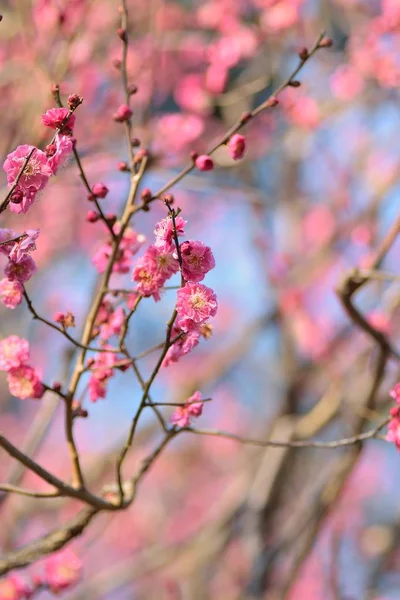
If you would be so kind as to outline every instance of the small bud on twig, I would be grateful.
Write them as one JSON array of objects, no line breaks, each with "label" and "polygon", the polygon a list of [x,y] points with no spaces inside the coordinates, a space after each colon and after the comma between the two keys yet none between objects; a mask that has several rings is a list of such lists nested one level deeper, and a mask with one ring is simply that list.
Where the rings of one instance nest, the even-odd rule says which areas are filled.
[{"label": "small bud on twig", "polygon": [[152,194],[150,189],[149,188],[145,188],[141,191],[140,195],[142,200],[147,203],[148,202],[152,199]]},{"label": "small bud on twig", "polygon": [[332,39],[328,37],[324,37],[319,44],[319,48],[328,48],[333,46],[333,41]]},{"label": "small bud on twig", "polygon": [[277,106],[279,103],[278,97],[272,96],[270,98],[269,97],[265,103],[265,108],[271,108]]},{"label": "small bud on twig", "polygon": [[125,42],[127,41],[127,33],[125,29],[123,28],[118,28],[117,30],[118,38],[119,36],[121,40]]},{"label": "small bud on twig", "polygon": [[249,122],[252,118],[252,116],[250,112],[245,112],[241,115],[240,122],[243,124],[245,124]]},{"label": "small bud on twig", "polygon": [[301,82],[297,80],[291,80],[290,82],[289,80],[288,86],[295,88],[297,88],[301,86]]},{"label": "small bud on twig", "polygon": [[117,164],[117,166],[118,170],[122,172],[129,172],[130,170],[128,164],[126,163],[128,162],[122,161]]},{"label": "small bud on twig", "polygon": [[302,47],[298,53],[299,58],[303,61],[306,61],[309,57],[309,53],[307,48],[305,47]]}]

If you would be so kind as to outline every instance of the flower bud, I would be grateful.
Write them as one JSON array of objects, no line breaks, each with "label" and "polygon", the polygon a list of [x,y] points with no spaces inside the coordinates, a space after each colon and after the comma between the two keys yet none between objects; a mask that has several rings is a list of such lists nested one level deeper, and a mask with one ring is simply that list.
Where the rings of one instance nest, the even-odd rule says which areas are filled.
[{"label": "flower bud", "polygon": [[64,322],[65,317],[64,313],[60,312],[56,312],[55,314],[54,312],[53,319],[54,321],[61,324]]},{"label": "flower bud", "polygon": [[198,157],[199,156],[197,152],[193,151],[190,152],[190,157],[193,162],[195,162]]},{"label": "flower bud", "polygon": [[126,163],[128,162],[122,161],[117,164],[117,166],[118,170],[122,172],[129,172],[130,170],[128,164]]},{"label": "flower bud", "polygon": [[133,139],[132,137],[131,143],[133,147],[138,147],[142,144],[141,143],[140,139],[139,139],[135,137]]},{"label": "flower bud", "polygon": [[207,155],[199,155],[195,161],[195,165],[198,170],[203,171],[209,171],[213,169],[214,167],[214,163],[211,157]]},{"label": "flower bud", "polygon": [[80,97],[76,94],[71,94],[68,98],[67,102],[70,109],[70,110],[74,110],[83,102],[83,98]]},{"label": "flower bud", "polygon": [[128,90],[129,95],[133,95],[137,93],[138,89],[138,87],[134,84],[129,84],[127,92]]},{"label": "flower bud", "polygon": [[98,221],[100,217],[100,216],[97,212],[92,210],[93,211],[88,211],[87,215],[86,216],[86,221],[92,223],[94,223]]},{"label": "flower bud", "polygon": [[169,205],[173,205],[175,200],[173,195],[170,193],[165,193],[161,198],[161,200]]},{"label": "flower bud", "polygon": [[117,219],[117,216],[113,213],[107,213],[105,216],[106,221],[108,222],[110,226],[112,226],[116,223]]},{"label": "flower bud", "polygon": [[97,197],[101,198],[105,198],[107,195],[109,191],[107,187],[106,187],[104,183],[97,183],[93,185],[92,189],[92,193]]},{"label": "flower bud", "polygon": [[279,101],[277,97],[275,96],[271,96],[270,99],[269,97],[265,103],[265,107],[268,108],[277,106],[279,103]]},{"label": "flower bud", "polygon": [[301,82],[297,80],[291,80],[290,82],[289,80],[288,86],[295,88],[297,88],[301,86]]},{"label": "flower bud", "polygon": [[118,28],[117,30],[117,34],[120,39],[125,42],[127,41],[127,34],[125,29],[123,28]]},{"label": "flower bud", "polygon": [[328,37],[324,37],[319,44],[319,48],[325,48],[332,47],[333,45],[333,41],[332,39]]},{"label": "flower bud", "polygon": [[302,47],[298,53],[299,58],[303,61],[307,60],[309,57],[309,53],[307,48],[305,47]]},{"label": "flower bud", "polygon": [[116,58],[115,57],[112,61],[112,65],[118,70],[120,70],[122,65],[122,61],[120,59]]},{"label": "flower bud", "polygon": [[56,152],[57,150],[57,146],[54,144],[50,144],[46,146],[45,151],[46,156],[49,157],[53,156]]},{"label": "flower bud", "polygon": [[152,198],[152,194],[150,189],[149,188],[145,188],[141,191],[140,195],[143,202],[149,202]]},{"label": "flower bud", "polygon": [[116,111],[113,116],[113,120],[117,122],[121,122],[121,123],[129,120],[133,114],[131,109],[130,109],[128,105],[124,104],[121,104]]},{"label": "flower bud", "polygon": [[10,201],[11,202],[15,204],[20,204],[22,201],[24,196],[22,190],[18,188],[16,188],[11,196]]},{"label": "flower bud", "polygon": [[242,124],[246,124],[248,122],[252,119],[252,117],[251,113],[247,111],[248,112],[244,112],[241,117],[240,120]]},{"label": "flower bud", "polygon": [[246,146],[246,140],[244,136],[239,134],[234,134],[230,139],[228,143],[228,150],[230,155],[234,160],[238,160],[243,158],[245,152]]}]

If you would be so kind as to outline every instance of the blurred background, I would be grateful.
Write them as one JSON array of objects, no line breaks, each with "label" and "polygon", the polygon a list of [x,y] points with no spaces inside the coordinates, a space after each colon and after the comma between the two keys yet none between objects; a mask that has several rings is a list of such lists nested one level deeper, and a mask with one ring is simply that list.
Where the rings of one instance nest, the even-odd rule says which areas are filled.
[{"label": "blurred background", "polygon": [[[129,81],[139,86],[133,99],[134,131],[152,157],[142,185],[156,191],[187,163],[191,151],[202,153],[242,115],[266,99],[297,65],[299,49],[310,46],[323,28],[334,41],[333,48],[319,51],[300,72],[301,87],[285,89],[276,108],[263,113],[245,128],[248,147],[244,160],[235,163],[223,147],[214,154],[216,168],[210,173],[193,172],[171,190],[187,222],[187,238],[202,241],[212,248],[217,265],[204,282],[218,294],[219,312],[213,320],[214,334],[176,364],[162,370],[153,388],[154,401],[181,402],[198,389],[211,400],[197,424],[260,439],[338,439],[352,434],[356,426],[371,428],[388,413],[390,387],[399,379],[398,364],[390,360],[372,406],[366,404],[377,357],[377,346],[351,323],[334,291],[350,268],[368,266],[368,260],[399,211],[399,163],[400,3],[396,0],[217,0],[206,1],[128,0],[130,40],[128,59]],[[118,515],[101,515],[72,547],[83,563],[82,582],[64,593],[66,598],[143,599],[394,600],[400,597],[399,451],[383,440],[370,440],[361,447],[295,450],[251,447],[227,440],[184,434],[166,450],[142,484],[133,507]],[[123,96],[120,80],[121,42],[116,32],[121,23],[116,2],[109,0],[2,0],[0,35],[0,160],[20,144],[47,145],[49,135],[41,123],[41,113],[54,106],[50,85],[59,83],[64,101],[71,92],[83,97],[74,133],[90,183],[103,181],[111,191],[103,202],[106,212],[121,212],[130,178],[116,168],[127,156],[122,126],[111,119]],[[102,226],[84,221],[91,206],[72,159],[50,183],[27,215],[1,214],[1,227],[42,229],[35,254],[40,269],[27,286],[38,312],[48,318],[57,311],[74,313],[80,334],[97,275],[90,259],[106,237]],[[84,387],[79,391],[90,418],[77,422],[76,433],[84,467],[94,491],[114,478],[116,458],[140,398],[140,388],[130,373],[121,373],[110,382],[108,398],[91,405]],[[10,396],[4,375],[0,376],[1,424],[11,441],[61,477],[70,469],[63,434],[62,407],[48,394],[40,401],[22,401]],[[5,552],[43,534],[78,511],[72,501],[23,499],[13,496],[2,500],[1,549]],[[13,311],[0,307],[0,337],[15,333],[30,340],[34,365],[42,367],[45,382],[67,381],[73,354],[65,339],[33,320],[23,304]],[[400,244],[396,242],[381,268],[389,278],[372,279],[356,299],[361,311],[398,346]],[[134,354],[162,341],[175,296],[172,291],[159,304],[150,299],[141,303],[126,342]],[[161,435],[155,420],[144,418],[125,470],[133,469]],[[154,224],[165,215],[165,207],[154,202],[149,213],[140,213],[132,226],[152,243]],[[1,455],[1,481],[15,477],[26,486],[40,489],[41,482]],[[151,373],[154,355],[140,361],[144,373]],[[118,288],[132,287],[129,275],[118,280]],[[27,570],[26,578],[41,572],[40,563]],[[4,172],[0,176],[2,198],[7,192]]]}]

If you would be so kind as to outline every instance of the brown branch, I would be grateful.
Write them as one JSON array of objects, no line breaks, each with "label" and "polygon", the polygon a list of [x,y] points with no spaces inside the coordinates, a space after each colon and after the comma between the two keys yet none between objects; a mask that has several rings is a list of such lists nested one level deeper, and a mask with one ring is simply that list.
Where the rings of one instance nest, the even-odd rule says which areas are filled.
[{"label": "brown branch", "polygon": [[65,546],[72,539],[82,534],[99,510],[92,508],[86,508],[65,525],[34,541],[15,551],[8,553],[6,557],[0,559],[0,575],[3,575],[14,569],[18,569],[31,564],[43,557],[56,551]]}]

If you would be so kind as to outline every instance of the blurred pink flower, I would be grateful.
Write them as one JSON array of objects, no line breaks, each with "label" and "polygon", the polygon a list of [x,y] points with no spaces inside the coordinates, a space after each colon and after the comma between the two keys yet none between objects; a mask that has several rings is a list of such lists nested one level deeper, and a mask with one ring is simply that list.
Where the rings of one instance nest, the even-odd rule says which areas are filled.
[{"label": "blurred pink flower", "polygon": [[25,231],[25,235],[20,241],[15,242],[9,254],[9,259],[14,262],[18,263],[24,260],[28,255],[29,257],[30,252],[36,249],[36,241],[39,235],[40,231],[39,229],[29,229]]},{"label": "blurred pink flower", "polygon": [[340,100],[349,101],[357,97],[362,91],[364,87],[364,80],[357,70],[350,65],[340,65],[331,77],[330,83],[333,94]]},{"label": "blurred pink flower", "polygon": [[53,175],[57,174],[58,168],[64,164],[67,159],[71,154],[73,149],[73,142],[70,136],[64,135],[57,135],[54,142],[55,150],[48,158],[48,163],[50,167]]},{"label": "blurred pink flower", "polygon": [[16,308],[22,301],[23,295],[23,289],[21,284],[17,281],[11,281],[7,278],[3,278],[0,282],[0,300],[7,308],[12,309]]},{"label": "blurred pink flower", "polygon": [[9,261],[5,269],[5,273],[10,281],[19,281],[20,283],[24,283],[30,279],[37,270],[36,264],[30,256],[26,256],[18,262]]},{"label": "blurred pink flower", "polygon": [[0,581],[0,600],[22,600],[29,597],[31,589],[19,575],[13,573],[8,576]]},{"label": "blurred pink flower", "polygon": [[21,365],[20,367],[9,369],[7,379],[9,385],[9,389],[11,394],[21,399],[33,398],[37,399],[41,398],[45,390],[42,384],[38,371],[29,365]]},{"label": "blurred pink flower", "polygon": [[198,345],[200,338],[200,330],[194,329],[188,332],[185,332],[178,327],[174,326],[172,330],[171,341],[180,336],[169,348],[164,358],[162,365],[163,367],[167,367],[172,363],[178,362],[180,357],[190,352],[194,347]]},{"label": "blurred pink flower", "polygon": [[176,408],[171,418],[171,422],[175,425],[181,427],[186,427],[190,425],[191,416],[197,418],[202,414],[203,406],[202,396],[200,392],[196,391],[190,398],[188,398],[184,405]]},{"label": "blurred pink flower", "polygon": [[57,593],[61,591],[69,588],[77,583],[81,577],[82,567],[82,562],[69,548],[49,557],[45,563],[45,575],[44,573],[45,582],[50,588],[53,593]]},{"label": "blurred pink flower", "polygon": [[5,338],[0,341],[0,370],[10,371],[10,369],[19,367],[24,363],[29,360],[29,345],[28,341],[15,335],[8,336],[10,337]]}]

